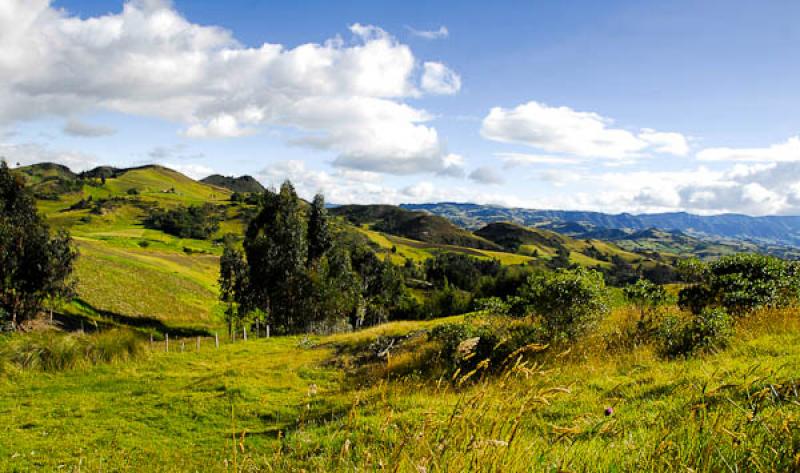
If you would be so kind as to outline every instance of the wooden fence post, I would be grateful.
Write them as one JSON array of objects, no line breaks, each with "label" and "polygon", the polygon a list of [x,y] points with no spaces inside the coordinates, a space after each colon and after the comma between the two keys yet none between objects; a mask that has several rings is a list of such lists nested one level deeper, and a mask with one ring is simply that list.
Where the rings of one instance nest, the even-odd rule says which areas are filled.
[{"label": "wooden fence post", "polygon": [[200,336],[197,336],[196,343],[196,349],[199,353],[200,347]]},{"label": "wooden fence post", "polygon": [[166,351],[168,354],[169,350],[169,333],[165,334],[165,343]]},{"label": "wooden fence post", "polygon": [[246,326],[244,327],[243,328],[243,340],[246,342],[248,339],[247,334],[247,330]]},{"label": "wooden fence post", "polygon": [[215,332],[215,346],[218,350],[219,346],[219,341],[218,332]]},{"label": "wooden fence post", "polygon": [[270,325],[266,325],[266,338],[270,338]]},{"label": "wooden fence post", "polygon": [[183,353],[185,348],[185,342],[182,338],[181,340],[181,353]]}]

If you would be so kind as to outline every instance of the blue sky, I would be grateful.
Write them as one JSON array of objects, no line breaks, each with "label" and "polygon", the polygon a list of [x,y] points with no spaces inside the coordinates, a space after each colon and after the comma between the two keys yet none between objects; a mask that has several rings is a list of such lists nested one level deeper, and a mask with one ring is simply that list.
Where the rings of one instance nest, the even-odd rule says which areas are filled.
[{"label": "blue sky", "polygon": [[251,174],[271,186],[289,177],[306,197],[320,190],[336,203],[417,202],[450,200],[530,207],[642,212],[685,210],[698,213],[800,214],[800,97],[797,86],[800,75],[800,2],[681,1],[671,2],[303,2],[140,0],[125,3],[105,0],[0,0],[0,57],[0,148],[10,162],[58,161],[79,169],[99,164],[128,165],[159,162],[200,178],[206,173]]}]

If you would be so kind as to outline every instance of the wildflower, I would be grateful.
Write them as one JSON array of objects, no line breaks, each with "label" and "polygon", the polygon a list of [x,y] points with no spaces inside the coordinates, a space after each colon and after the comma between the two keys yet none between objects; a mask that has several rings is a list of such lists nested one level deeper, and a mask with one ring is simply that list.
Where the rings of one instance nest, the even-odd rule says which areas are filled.
[{"label": "wildflower", "polygon": [[604,415],[607,416],[611,416],[613,413],[614,412],[612,407],[606,407],[604,411]]}]

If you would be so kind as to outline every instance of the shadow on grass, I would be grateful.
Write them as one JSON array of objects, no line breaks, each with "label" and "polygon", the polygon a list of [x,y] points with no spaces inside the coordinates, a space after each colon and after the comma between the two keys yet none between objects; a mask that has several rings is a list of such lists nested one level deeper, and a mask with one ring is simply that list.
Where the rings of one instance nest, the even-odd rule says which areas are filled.
[{"label": "shadow on grass", "polygon": [[73,302],[75,306],[79,307],[82,313],[53,313],[54,321],[65,330],[70,331],[83,330],[87,332],[91,332],[113,328],[128,327],[156,334],[168,334],[179,337],[209,336],[212,334],[206,330],[197,328],[169,326],[159,319],[145,316],[129,316],[97,308],[77,297]]}]

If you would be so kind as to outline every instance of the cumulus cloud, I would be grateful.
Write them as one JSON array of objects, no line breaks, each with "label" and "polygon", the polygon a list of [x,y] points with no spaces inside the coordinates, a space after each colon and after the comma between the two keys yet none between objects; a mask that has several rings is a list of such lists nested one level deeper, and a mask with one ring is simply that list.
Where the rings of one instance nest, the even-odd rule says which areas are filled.
[{"label": "cumulus cloud", "polygon": [[510,109],[495,106],[483,120],[481,132],[485,138],[499,142],[521,144],[548,152],[583,158],[629,159],[642,156],[644,152],[653,152],[683,155],[688,154],[688,145],[685,138],[677,133],[667,133],[646,129],[637,134],[621,128],[613,128],[611,120],[593,112],[579,112],[567,107],[552,107],[532,101]]},{"label": "cumulus cloud", "polygon": [[79,120],[75,118],[71,118],[64,124],[63,132],[68,135],[79,137],[99,137],[113,135],[117,131],[113,128],[100,125],[93,125]]},{"label": "cumulus cloud", "polygon": [[441,26],[436,30],[418,30],[408,26],[405,28],[414,36],[430,40],[447,38],[449,36],[449,32],[446,26]]},{"label": "cumulus cloud", "polygon": [[461,77],[443,64],[436,62],[424,62],[424,70],[421,81],[421,86],[424,91],[429,93],[443,95],[451,95],[457,93],[461,87]]},{"label": "cumulus cloud", "polygon": [[400,187],[393,186],[385,182],[381,174],[343,169],[336,169],[330,172],[310,168],[304,160],[289,160],[272,163],[255,176],[267,187],[277,187],[286,179],[291,180],[300,196],[309,199],[317,192],[323,192],[328,202],[339,204],[362,204],[366,202],[390,204],[448,201],[466,201],[480,203],[513,206],[519,206],[524,203],[520,198],[491,192],[483,192],[461,186],[454,188],[445,187],[426,180],[419,181],[414,184]]},{"label": "cumulus cloud", "polygon": [[483,166],[475,169],[469,174],[469,179],[481,184],[496,185],[503,184],[505,181],[504,177],[495,169],[487,166]]},{"label": "cumulus cloud", "polygon": [[178,163],[166,161],[160,161],[156,163],[179,172],[193,179],[198,180],[216,173],[213,168],[200,164],[194,164]]},{"label": "cumulus cloud", "polygon": [[237,137],[254,133],[262,126],[293,127],[303,136],[296,142],[335,153],[337,166],[401,174],[444,170],[447,152],[425,111],[408,106],[403,100],[427,93],[455,93],[461,85],[457,74],[438,62],[424,62],[422,68],[409,47],[376,26],[355,24],[350,27],[351,39],[334,38],[320,44],[310,43],[291,48],[269,42],[257,47],[245,47],[223,28],[193,24],[178,13],[168,0],[130,0],[119,13],[83,19],[50,6],[48,0],[6,0],[0,14],[0,125],[49,116],[70,116],[97,109],[165,118],[185,125],[184,136],[202,138]]},{"label": "cumulus cloud", "polygon": [[571,158],[559,156],[521,153],[495,153],[494,156],[498,158],[504,163],[504,167],[508,168],[525,165],[546,164],[557,164],[561,165],[566,164],[572,164],[581,163],[580,159]]},{"label": "cumulus cloud", "polygon": [[157,146],[152,148],[147,154],[148,157],[156,161],[171,160],[182,160],[199,159],[205,157],[204,153],[198,152],[192,152],[186,144],[182,143],[168,146]]},{"label": "cumulus cloud", "polygon": [[704,149],[697,153],[697,159],[705,161],[736,161],[759,162],[783,162],[800,161],[800,136],[790,137],[785,143],[774,144],[765,148],[732,148],[726,147],[710,148]]},{"label": "cumulus cloud", "polygon": [[0,142],[0,158],[6,161],[10,166],[14,166],[18,163],[23,166],[43,162],[50,162],[64,165],[75,171],[82,171],[90,169],[99,165],[98,158],[90,154],[77,151],[54,150],[42,144],[36,143],[4,143]]}]

